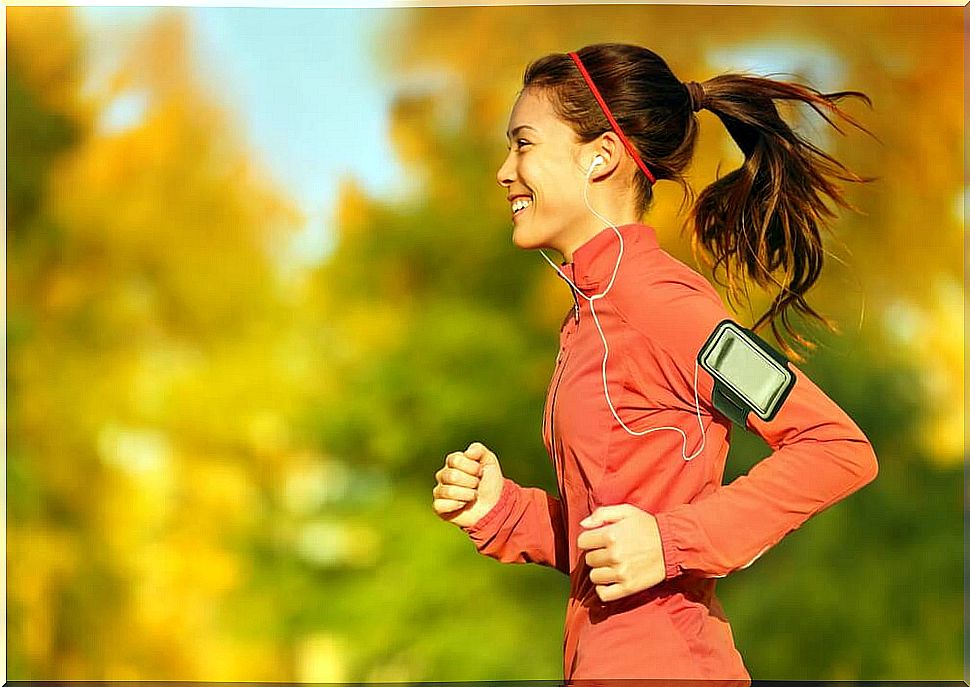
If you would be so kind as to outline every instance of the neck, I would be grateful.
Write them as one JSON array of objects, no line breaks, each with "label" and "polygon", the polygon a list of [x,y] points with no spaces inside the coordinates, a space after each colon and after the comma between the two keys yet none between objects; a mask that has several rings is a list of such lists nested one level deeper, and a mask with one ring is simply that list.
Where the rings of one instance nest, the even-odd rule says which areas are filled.
[{"label": "neck", "polygon": [[569,236],[563,236],[561,246],[552,246],[561,253],[565,262],[569,263],[573,262],[573,252],[605,228],[609,228],[610,224],[597,217],[593,210],[615,226],[635,223],[641,220],[640,214],[636,211],[632,190],[629,184],[619,187],[616,175],[612,175],[601,181],[592,183],[587,181],[586,195],[584,199],[585,205],[574,226],[574,231],[569,232]]},{"label": "neck", "polygon": [[[583,223],[582,227],[572,234],[562,246],[556,248],[562,255],[564,262],[569,263],[573,262],[573,255],[576,250],[602,231],[611,228],[598,218],[591,215],[588,221]],[[638,222],[642,219],[634,212],[610,214],[596,210],[612,222],[617,227]]]}]

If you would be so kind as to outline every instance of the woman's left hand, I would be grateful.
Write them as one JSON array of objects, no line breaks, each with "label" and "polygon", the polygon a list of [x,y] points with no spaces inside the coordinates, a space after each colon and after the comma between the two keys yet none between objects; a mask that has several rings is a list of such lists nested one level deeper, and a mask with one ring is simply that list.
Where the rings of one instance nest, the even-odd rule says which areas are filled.
[{"label": "woman's left hand", "polygon": [[666,575],[659,529],[654,516],[630,504],[599,507],[579,524],[586,529],[577,539],[577,546],[586,551],[585,559],[590,568],[590,579],[596,586],[596,591],[601,601],[613,601],[652,587],[665,579]]}]

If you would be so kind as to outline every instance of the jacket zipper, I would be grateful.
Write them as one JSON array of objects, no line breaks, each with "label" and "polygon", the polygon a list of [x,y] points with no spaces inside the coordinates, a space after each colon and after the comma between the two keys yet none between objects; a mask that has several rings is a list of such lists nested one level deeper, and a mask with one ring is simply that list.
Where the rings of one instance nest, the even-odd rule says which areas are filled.
[{"label": "jacket zipper", "polygon": [[558,373],[551,400],[549,413],[550,433],[550,444],[552,451],[553,464],[557,475],[557,482],[560,482],[560,494],[564,497],[561,481],[561,471],[558,460],[555,441],[555,435],[554,431],[555,423],[554,417],[556,400],[565,365],[566,352],[564,347],[560,352],[560,359]]},{"label": "jacket zipper", "polygon": [[564,372],[568,352],[567,347],[569,340],[575,333],[575,327],[578,327],[579,317],[579,303],[576,294],[571,290],[574,300],[573,315],[575,322],[573,331],[567,334],[561,346],[557,360],[557,368],[549,412],[550,445],[552,454],[552,458],[560,493],[563,503],[563,508],[566,509],[564,487],[562,480],[562,471],[556,449],[555,436],[555,410],[558,391]]}]

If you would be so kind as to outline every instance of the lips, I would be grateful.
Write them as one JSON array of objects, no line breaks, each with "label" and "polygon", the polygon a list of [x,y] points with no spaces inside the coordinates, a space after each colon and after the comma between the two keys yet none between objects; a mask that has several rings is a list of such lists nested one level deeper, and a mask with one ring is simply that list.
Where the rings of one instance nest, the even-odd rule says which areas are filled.
[{"label": "lips", "polygon": [[533,201],[532,196],[520,194],[509,198],[511,202],[511,208],[513,216],[516,216],[532,205]]}]

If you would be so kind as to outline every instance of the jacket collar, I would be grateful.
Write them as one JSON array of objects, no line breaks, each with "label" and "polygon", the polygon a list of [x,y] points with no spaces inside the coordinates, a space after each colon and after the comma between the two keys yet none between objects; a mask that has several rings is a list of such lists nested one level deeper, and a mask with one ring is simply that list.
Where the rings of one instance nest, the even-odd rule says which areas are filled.
[{"label": "jacket collar", "polygon": [[[562,264],[564,274],[584,293],[597,291],[600,287],[608,284],[616,264],[620,243],[616,233],[612,227],[606,227],[573,252],[573,262]],[[617,230],[623,238],[623,257],[620,262],[625,262],[635,252],[639,253],[651,250],[659,247],[654,228],[639,222],[617,226]]]}]

